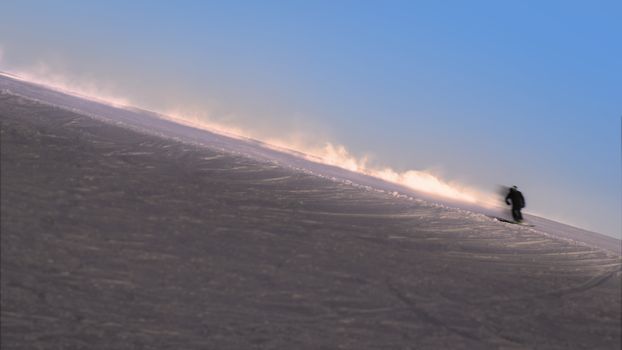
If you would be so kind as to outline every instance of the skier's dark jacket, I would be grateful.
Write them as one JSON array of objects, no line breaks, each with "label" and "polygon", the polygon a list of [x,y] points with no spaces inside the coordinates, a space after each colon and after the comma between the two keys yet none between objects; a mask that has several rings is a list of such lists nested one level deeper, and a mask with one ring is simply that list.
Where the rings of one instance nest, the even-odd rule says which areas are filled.
[{"label": "skier's dark jacket", "polygon": [[520,209],[525,207],[525,201],[523,196],[521,192],[514,188],[510,188],[510,190],[505,199],[506,203],[509,204],[508,200],[511,200],[512,207],[516,209]]}]

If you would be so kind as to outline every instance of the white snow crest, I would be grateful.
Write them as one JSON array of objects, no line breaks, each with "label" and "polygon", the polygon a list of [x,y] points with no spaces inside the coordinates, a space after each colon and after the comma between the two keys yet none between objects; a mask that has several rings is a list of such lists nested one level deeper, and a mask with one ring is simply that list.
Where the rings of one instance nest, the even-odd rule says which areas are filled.
[{"label": "white snow crest", "polygon": [[[368,156],[357,157],[353,155],[342,145],[313,139],[313,135],[306,135],[295,137],[296,133],[291,133],[281,138],[266,138],[251,130],[213,121],[210,115],[184,113],[182,109],[158,112],[164,117],[178,123],[239,139],[245,139],[251,141],[258,141],[263,146],[284,152],[287,152],[306,159],[374,177],[419,191],[434,195],[465,202],[487,206],[497,201],[492,196],[453,182],[447,181],[427,170],[417,170],[413,169],[401,172],[385,166],[378,167],[369,165]],[[54,72],[44,63],[41,63],[24,71],[11,72],[17,75],[7,74],[13,78],[40,84],[65,93],[118,107],[126,108],[130,106],[129,100],[112,95],[95,82],[88,79],[78,79]]]}]

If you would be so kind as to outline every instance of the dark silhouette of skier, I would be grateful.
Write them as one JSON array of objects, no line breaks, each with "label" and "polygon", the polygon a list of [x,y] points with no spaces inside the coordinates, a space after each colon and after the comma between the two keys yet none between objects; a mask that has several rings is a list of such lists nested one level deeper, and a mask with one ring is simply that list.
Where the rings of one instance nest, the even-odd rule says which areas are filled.
[{"label": "dark silhouette of skier", "polygon": [[517,186],[513,186],[513,187],[509,189],[509,193],[506,195],[505,200],[506,204],[512,205],[512,213],[513,219],[517,222],[522,222],[523,218],[521,213],[521,209],[525,207],[525,200],[521,192],[517,190]]}]

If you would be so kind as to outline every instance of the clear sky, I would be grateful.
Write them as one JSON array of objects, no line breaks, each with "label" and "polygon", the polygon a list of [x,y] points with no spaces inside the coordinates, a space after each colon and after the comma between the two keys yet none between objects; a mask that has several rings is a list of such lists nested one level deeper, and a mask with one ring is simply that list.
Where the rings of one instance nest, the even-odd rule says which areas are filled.
[{"label": "clear sky", "polygon": [[49,1],[5,0],[0,3],[0,69],[7,71],[37,71],[93,86],[144,107],[165,111],[179,111],[229,124],[264,139],[300,139],[344,145],[353,156],[370,155],[371,163],[399,170],[430,170],[445,180],[492,194],[501,185],[518,185],[527,198],[527,211],[617,237],[622,237],[621,117],[622,113],[622,1],[123,1]]}]

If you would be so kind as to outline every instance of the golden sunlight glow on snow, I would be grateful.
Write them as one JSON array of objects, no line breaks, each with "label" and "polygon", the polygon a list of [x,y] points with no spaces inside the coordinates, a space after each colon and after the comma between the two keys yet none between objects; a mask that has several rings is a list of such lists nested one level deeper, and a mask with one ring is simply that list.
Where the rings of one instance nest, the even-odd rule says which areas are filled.
[{"label": "golden sunlight glow on snow", "polygon": [[410,170],[403,172],[397,172],[389,167],[379,168],[367,166],[367,157],[359,159],[351,155],[342,145],[335,146],[329,143],[323,148],[318,151],[308,150],[304,153],[310,153],[320,159],[322,163],[336,166],[375,177],[419,191],[468,202],[484,204],[486,201],[484,195],[478,195],[476,192],[457,185],[448,183],[426,171]]},{"label": "golden sunlight glow on snow", "polygon": [[[398,172],[388,167],[379,168],[368,165],[368,157],[356,158],[342,145],[336,145],[326,141],[323,146],[310,146],[311,142],[282,138],[267,138],[259,136],[248,130],[207,120],[206,116],[184,113],[182,108],[161,113],[163,117],[185,125],[214,132],[238,139],[260,140],[265,146],[278,150],[293,153],[312,161],[334,166],[375,177],[419,191],[448,198],[487,206],[494,202],[493,198],[477,191],[460,185],[442,180],[428,171],[412,170]],[[127,99],[115,97],[98,88],[95,83],[79,81],[67,78],[63,75],[51,73],[45,66],[41,66],[29,72],[21,71],[6,75],[14,78],[48,86],[66,93],[119,107],[127,107],[131,105]]]}]

